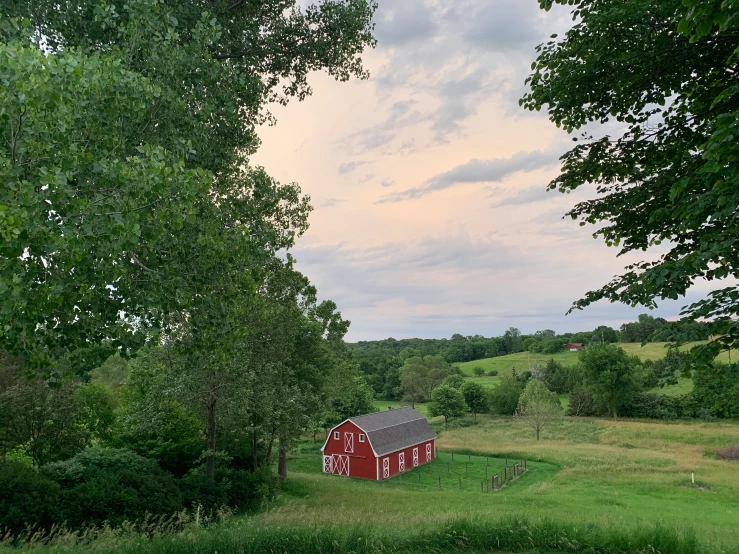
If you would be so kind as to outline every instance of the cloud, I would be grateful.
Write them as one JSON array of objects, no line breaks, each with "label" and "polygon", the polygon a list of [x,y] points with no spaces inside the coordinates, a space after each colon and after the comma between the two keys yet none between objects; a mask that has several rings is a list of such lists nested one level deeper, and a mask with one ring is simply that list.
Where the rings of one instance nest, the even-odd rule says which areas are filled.
[{"label": "cloud", "polygon": [[325,207],[328,208],[333,207],[340,203],[346,202],[346,199],[338,198],[329,198],[320,203],[321,207]]},{"label": "cloud", "polygon": [[345,175],[352,172],[359,167],[366,164],[366,161],[351,161],[353,162],[344,163],[339,166],[338,171],[340,175]]},{"label": "cloud", "polygon": [[488,197],[495,199],[489,206],[496,207],[522,205],[549,200],[562,196],[556,191],[551,191],[547,189],[546,185],[537,185],[532,187],[526,188],[509,189],[501,187],[491,187]]},{"label": "cloud", "polygon": [[555,165],[558,160],[558,154],[554,150],[550,151],[519,152],[508,158],[497,158],[489,160],[473,159],[446,172],[435,176],[427,180],[424,185],[406,190],[385,197],[375,203],[396,202],[419,198],[434,192],[450,188],[459,184],[470,183],[500,182],[510,175],[519,172],[528,172]]},{"label": "cloud", "polygon": [[400,130],[410,127],[429,119],[429,116],[415,109],[416,100],[403,100],[394,102],[391,106],[389,115],[382,121],[370,127],[341,138],[338,142],[343,149],[348,145],[352,146],[357,152],[367,153],[389,144],[395,140]]},{"label": "cloud", "polygon": [[394,181],[387,179],[389,180],[386,180],[382,181],[381,186],[385,188],[390,187],[394,185]]},{"label": "cloud", "polygon": [[437,32],[438,26],[433,17],[432,9],[420,0],[403,0],[399,2],[383,2],[376,14],[376,24],[375,35],[381,47],[397,48],[413,42],[419,42],[433,37]]}]

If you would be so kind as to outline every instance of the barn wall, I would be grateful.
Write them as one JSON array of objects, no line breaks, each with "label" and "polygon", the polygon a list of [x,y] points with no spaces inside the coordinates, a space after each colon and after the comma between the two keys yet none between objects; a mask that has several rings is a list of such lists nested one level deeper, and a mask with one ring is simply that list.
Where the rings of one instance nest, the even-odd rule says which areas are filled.
[{"label": "barn wall", "polygon": [[413,468],[413,449],[417,447],[419,450],[419,465],[427,464],[426,455],[426,445],[431,444],[431,460],[435,459],[435,441],[431,440],[420,443],[416,446],[409,447],[400,451],[394,452],[379,458],[380,475],[380,479],[383,479],[383,460],[388,457],[390,468],[390,477],[397,476],[400,472],[399,468],[400,454],[402,452],[405,458],[405,470],[406,472]]},{"label": "barn wall", "polygon": [[[376,464],[376,460],[368,439],[365,436],[365,443],[359,442],[359,435],[365,433],[351,422],[347,421],[332,431],[323,452],[324,456],[337,454],[349,456],[349,466],[350,476],[375,480],[377,476]],[[346,451],[345,446],[345,433],[352,433],[354,446],[352,453]],[[338,440],[334,439],[334,434],[337,430],[340,434]]]}]

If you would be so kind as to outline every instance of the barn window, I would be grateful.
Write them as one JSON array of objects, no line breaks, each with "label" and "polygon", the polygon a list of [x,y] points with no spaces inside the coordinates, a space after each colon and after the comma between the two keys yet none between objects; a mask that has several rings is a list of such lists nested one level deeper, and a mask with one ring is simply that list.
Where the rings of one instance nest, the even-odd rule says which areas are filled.
[{"label": "barn window", "polygon": [[363,434],[359,434],[359,442],[365,442],[365,435]]},{"label": "barn window", "polygon": [[340,438],[340,432],[336,431],[335,433],[334,431],[334,438],[335,440],[339,440]]}]

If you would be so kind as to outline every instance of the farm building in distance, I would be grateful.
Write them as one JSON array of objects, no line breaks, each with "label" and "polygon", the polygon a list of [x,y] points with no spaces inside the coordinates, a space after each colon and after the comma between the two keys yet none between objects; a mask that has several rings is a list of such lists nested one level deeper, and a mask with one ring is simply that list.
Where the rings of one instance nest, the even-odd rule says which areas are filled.
[{"label": "farm building in distance", "polygon": [[349,418],[331,430],[325,443],[321,449],[323,456],[323,472],[332,474],[376,480],[387,479],[414,467],[431,461],[436,457],[435,444],[436,436],[430,427],[425,417],[410,407],[395,409]]},{"label": "farm building in distance", "polygon": [[584,344],[580,343],[569,343],[564,345],[564,349],[571,351],[580,351],[584,349]]}]

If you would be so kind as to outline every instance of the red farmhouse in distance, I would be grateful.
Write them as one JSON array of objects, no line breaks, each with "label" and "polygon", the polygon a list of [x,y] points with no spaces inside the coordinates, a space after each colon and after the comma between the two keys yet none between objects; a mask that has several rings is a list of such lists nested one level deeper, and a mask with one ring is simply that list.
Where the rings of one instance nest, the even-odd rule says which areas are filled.
[{"label": "red farmhouse in distance", "polygon": [[349,418],[332,429],[322,449],[323,455],[323,472],[366,479],[381,480],[389,478],[419,465],[430,462],[436,457],[435,444],[436,437],[425,418],[411,407],[396,409]]},{"label": "red farmhouse in distance", "polygon": [[584,348],[584,344],[580,343],[569,343],[564,345],[564,349],[571,351],[582,351]]}]

